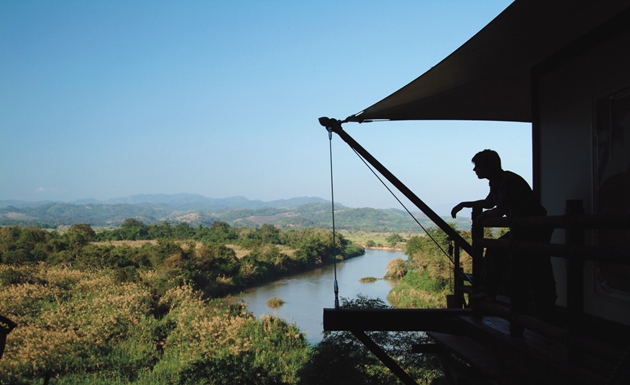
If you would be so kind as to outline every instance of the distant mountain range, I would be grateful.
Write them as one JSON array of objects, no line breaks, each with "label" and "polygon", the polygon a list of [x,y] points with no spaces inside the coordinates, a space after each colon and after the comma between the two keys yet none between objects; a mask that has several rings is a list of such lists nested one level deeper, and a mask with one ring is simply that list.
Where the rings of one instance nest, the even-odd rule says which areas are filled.
[{"label": "distant mountain range", "polygon": [[330,202],[321,198],[315,197],[303,197],[265,202],[260,200],[250,200],[242,196],[238,196],[220,199],[210,198],[197,194],[180,193],[171,195],[163,194],[142,194],[125,197],[108,199],[104,201],[93,199],[84,199],[67,202],[51,201],[42,201],[30,202],[15,200],[0,200],[0,208],[12,206],[18,208],[33,207],[53,203],[64,203],[78,205],[86,205],[90,204],[94,205],[137,204],[149,204],[168,205],[182,209],[202,209],[217,210],[239,208],[247,208],[251,209],[263,207],[279,207],[292,206],[310,203],[321,203]]},{"label": "distant mountain range", "polygon": [[[317,197],[302,197],[264,202],[259,200],[250,200],[240,196],[221,199],[210,198],[195,194],[144,194],[101,201],[89,199],[68,202],[54,202],[50,201],[30,202],[10,200],[0,200],[0,225],[37,225],[51,227],[67,226],[86,222],[94,227],[118,227],[126,218],[133,218],[148,224],[166,222],[173,224],[185,222],[194,225],[209,225],[216,221],[224,221],[233,226],[259,226],[267,223],[283,228],[296,228],[311,227],[330,228],[332,224],[331,202]],[[335,227],[342,230],[387,231],[421,231],[420,227],[406,211],[394,209],[351,208],[335,203]],[[434,226],[423,214],[416,212],[414,216],[424,227]],[[456,223],[459,229],[469,228],[471,221],[459,219]],[[454,222],[449,218],[443,218],[449,222]]]}]

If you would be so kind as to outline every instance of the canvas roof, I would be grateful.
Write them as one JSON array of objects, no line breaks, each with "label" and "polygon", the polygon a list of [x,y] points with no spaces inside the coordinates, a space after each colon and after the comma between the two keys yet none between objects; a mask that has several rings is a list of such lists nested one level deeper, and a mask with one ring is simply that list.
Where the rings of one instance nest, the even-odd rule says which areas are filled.
[{"label": "canvas roof", "polygon": [[629,0],[516,0],[490,23],[459,48],[434,67],[393,94],[360,112],[350,116],[345,120],[359,122],[384,119],[389,120],[478,120],[532,122],[531,93],[531,71],[534,66],[619,13],[630,8]]}]

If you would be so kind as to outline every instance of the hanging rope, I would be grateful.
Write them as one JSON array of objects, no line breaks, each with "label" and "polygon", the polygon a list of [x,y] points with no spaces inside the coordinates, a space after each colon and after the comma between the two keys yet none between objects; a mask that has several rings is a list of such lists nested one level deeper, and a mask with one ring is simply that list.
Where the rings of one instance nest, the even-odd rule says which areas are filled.
[{"label": "hanging rope", "polygon": [[[337,253],[336,240],[334,197],[333,168],[332,143],[332,137],[333,129],[329,118],[320,118],[320,124],[324,126],[328,130],[329,142],[330,164],[331,186],[332,224],[332,242],[334,258],[333,262],[334,276],[335,309],[339,309],[337,273],[336,265]],[[405,210],[438,248],[453,264],[454,262],[452,256],[447,252],[417,219],[379,176],[359,153],[356,149],[352,149],[359,158],[376,177]]]},{"label": "hanging rope", "polygon": [[[454,264],[454,261],[449,253],[445,251],[439,243],[430,234],[426,229],[415,217],[410,211],[379,176],[358,152],[354,148],[353,150],[358,157],[383,185],[390,193],[399,203],[411,217],[422,229],[425,233],[435,244],[448,259]],[[329,133],[330,136],[330,130]]]},{"label": "hanging rope", "polygon": [[332,215],[332,238],[334,279],[334,299],[335,309],[339,309],[338,291],[337,272],[336,266],[337,254],[336,240],[335,219],[334,194],[333,173],[332,141],[332,128],[327,128],[329,139],[330,166],[331,186],[331,193]]}]

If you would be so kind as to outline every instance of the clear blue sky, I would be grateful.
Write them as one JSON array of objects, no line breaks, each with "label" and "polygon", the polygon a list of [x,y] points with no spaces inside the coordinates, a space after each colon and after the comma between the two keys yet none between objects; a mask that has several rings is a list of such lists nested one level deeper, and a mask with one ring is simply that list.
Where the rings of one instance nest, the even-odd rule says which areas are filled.
[{"label": "clear blue sky", "polygon": [[[321,115],[342,119],[367,107],[413,80],[456,49],[509,5],[507,0],[303,1],[26,1],[3,0],[0,4],[0,199],[45,200],[107,199],[138,194],[194,193],[214,198],[237,196],[267,201],[302,196],[330,197],[328,136],[317,120]],[[524,124],[431,121],[346,124],[344,129],[441,214],[458,201],[486,197],[488,181],[476,179],[469,159],[478,151],[488,147],[500,152],[505,167],[531,180],[530,125]],[[397,203],[338,137],[333,138],[336,201],[351,207],[397,208]]]}]

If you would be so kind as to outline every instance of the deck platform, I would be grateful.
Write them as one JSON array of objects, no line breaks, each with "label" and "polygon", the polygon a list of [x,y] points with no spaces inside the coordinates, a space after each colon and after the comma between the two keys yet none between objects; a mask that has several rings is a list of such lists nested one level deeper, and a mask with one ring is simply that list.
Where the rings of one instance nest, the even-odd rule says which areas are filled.
[{"label": "deck platform", "polygon": [[498,383],[507,384],[630,384],[630,373],[627,365],[622,366],[614,381],[609,382],[617,364],[621,361],[623,351],[617,350],[618,362],[612,362],[593,352],[584,351],[579,362],[570,363],[569,352],[565,344],[525,328],[522,339],[510,336],[508,321],[498,316],[486,316],[478,320],[470,316],[462,316],[461,320],[468,326],[466,335],[431,332],[427,333],[435,342],[446,350],[453,353]]},{"label": "deck platform", "polygon": [[[569,337],[561,325],[545,325],[540,331],[535,327],[542,323],[533,319],[523,319],[526,326],[522,337],[510,336],[510,323],[503,317],[484,310],[483,317],[475,317],[469,309],[430,309],[346,310],[324,309],[324,330],[368,331],[373,330],[395,330],[426,331],[436,345],[417,347],[424,354],[445,353],[454,355],[466,362],[470,369],[491,382],[470,381],[466,383],[523,384],[570,384],[574,385],[607,384],[630,384],[630,359],[629,355],[630,336],[622,330],[618,332],[612,327],[590,324],[591,331],[579,337]],[[506,312],[508,308],[495,305],[495,313]]]}]

